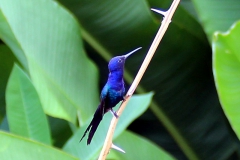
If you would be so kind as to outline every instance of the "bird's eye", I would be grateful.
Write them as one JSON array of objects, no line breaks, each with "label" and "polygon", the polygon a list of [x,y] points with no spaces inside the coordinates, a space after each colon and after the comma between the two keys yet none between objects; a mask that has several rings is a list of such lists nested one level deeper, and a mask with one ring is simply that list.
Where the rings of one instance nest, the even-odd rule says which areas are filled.
[{"label": "bird's eye", "polygon": [[122,59],[120,59],[119,58],[118,63],[121,63],[122,61]]}]

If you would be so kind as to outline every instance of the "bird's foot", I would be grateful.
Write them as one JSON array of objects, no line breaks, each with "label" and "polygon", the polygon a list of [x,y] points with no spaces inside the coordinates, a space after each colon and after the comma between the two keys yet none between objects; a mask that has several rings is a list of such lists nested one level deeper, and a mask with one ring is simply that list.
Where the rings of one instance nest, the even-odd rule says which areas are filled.
[{"label": "bird's foot", "polygon": [[114,117],[115,116],[116,118],[120,118],[119,117],[115,111],[111,108],[110,111]]}]

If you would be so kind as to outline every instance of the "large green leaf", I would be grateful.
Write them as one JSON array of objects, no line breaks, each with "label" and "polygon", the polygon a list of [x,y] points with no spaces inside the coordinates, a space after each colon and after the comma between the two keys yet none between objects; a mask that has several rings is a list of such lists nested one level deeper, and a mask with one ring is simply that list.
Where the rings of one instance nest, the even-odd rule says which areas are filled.
[{"label": "large green leaf", "polygon": [[14,135],[0,131],[0,137],[1,141],[0,146],[0,154],[1,160],[15,160],[19,159],[28,160],[48,160],[46,159],[53,160],[76,160],[78,159],[66,153],[54,148],[41,143],[24,138]]},{"label": "large green leaf", "polygon": [[[88,124],[76,131],[69,141],[65,144],[64,149],[66,151],[77,157],[78,157],[84,160],[93,159],[99,151],[102,146],[104,141],[106,137],[107,131],[110,124],[111,118],[112,120],[112,115],[109,113],[105,115],[97,130],[90,145],[88,147],[86,143],[87,135],[85,138],[80,144],[79,141],[81,137],[86,129],[88,125]],[[119,136],[127,127],[130,123],[142,114],[148,107],[151,101],[152,95],[154,94],[150,93],[149,94],[133,96],[130,100],[123,113],[119,119],[119,121],[115,131],[114,136],[115,138]]]},{"label": "large green leaf", "polygon": [[[75,123],[76,121],[77,110],[79,110],[79,122],[83,123],[87,120],[97,104],[98,100],[98,95],[97,82],[98,76],[96,68],[91,61],[89,61],[84,52],[81,39],[79,26],[73,16],[70,14],[57,3],[55,1],[47,0],[40,0],[36,1],[28,0],[19,1],[9,0],[1,0],[1,8],[4,18],[0,20],[5,20],[4,24],[9,26],[0,31],[3,35],[7,29],[10,29],[6,32],[12,32],[11,34],[5,34],[5,40],[16,54],[14,47],[18,47],[20,45],[27,59],[31,79],[40,97],[40,99],[46,113],[52,116],[62,118]],[[14,36],[15,40],[11,41],[9,40]]]},{"label": "large green leaf", "polygon": [[49,127],[46,116],[43,111],[39,98],[35,89],[30,80],[24,72],[15,64],[8,83],[6,94],[7,111],[7,115],[10,131],[13,133],[42,142],[47,144],[51,144],[51,138],[50,134]]},{"label": "large green leaf", "polygon": [[237,134],[239,139],[240,137],[240,97],[240,51],[240,47],[239,43],[240,39],[239,34],[240,36],[240,21],[232,26],[230,30],[224,33],[216,33],[213,40],[213,53],[214,51],[213,61],[214,65],[213,66],[215,80],[218,92],[222,106],[233,128]]},{"label": "large green leaf", "polygon": [[27,61],[20,44],[17,42],[16,38],[12,32],[12,31],[8,23],[7,22],[6,18],[3,14],[1,9],[0,12],[0,37],[12,50],[15,55],[27,71],[28,67]]},{"label": "large green leaf", "polygon": [[[148,112],[135,123],[132,127],[137,132],[150,138],[162,146],[173,154],[179,159],[186,159],[185,155],[190,159],[223,159],[232,155],[237,149],[237,138],[229,127],[220,105],[218,99],[211,71],[211,49],[202,28],[195,19],[179,6],[170,26],[159,47],[159,49],[155,55],[137,90],[138,93],[154,90],[155,94],[152,103],[150,107],[155,116]],[[167,0],[163,1],[155,0],[148,1],[144,0],[131,0],[119,1],[105,0],[101,1],[95,0],[59,0],[76,15],[81,25],[82,34],[88,45],[88,52],[94,60],[99,66],[102,77],[107,77],[108,72],[106,63],[103,63],[103,58],[106,60],[115,55],[121,55],[134,48],[142,46],[143,50],[131,56],[126,63],[126,80],[131,83],[159,26],[160,26],[160,16],[151,14],[150,7],[159,8],[166,8],[166,4],[170,4],[173,1]],[[106,79],[102,78],[100,84],[104,84]],[[161,123],[165,126],[169,133],[164,130]],[[185,154],[179,151],[178,145]],[[139,128],[139,123],[142,124]]]},{"label": "large green leaf", "polygon": [[135,134],[128,131],[124,131],[118,138],[116,138],[115,143],[117,146],[121,146],[125,147],[123,148],[126,153],[125,154],[118,152],[114,153],[117,154],[119,157],[119,159],[130,160],[136,159],[141,160],[151,159],[152,160],[160,160],[158,159],[165,160],[173,160],[174,158],[169,155],[164,151],[159,148],[154,144],[150,142],[142,137],[138,136]]},{"label": "large green leaf", "polygon": [[226,31],[235,21],[240,19],[240,1],[238,0],[192,0],[194,4],[199,17],[205,31],[210,41],[212,40],[213,34],[216,31]]}]

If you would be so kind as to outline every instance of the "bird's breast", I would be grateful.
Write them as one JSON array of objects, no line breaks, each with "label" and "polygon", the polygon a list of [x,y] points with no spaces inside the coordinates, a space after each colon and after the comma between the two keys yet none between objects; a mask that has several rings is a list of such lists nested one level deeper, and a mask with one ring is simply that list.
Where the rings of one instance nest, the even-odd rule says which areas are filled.
[{"label": "bird's breast", "polygon": [[120,83],[119,84],[115,83],[114,85],[109,85],[107,99],[106,104],[106,108],[112,108],[118,104],[121,100],[123,100],[124,93],[125,91],[124,84]]}]

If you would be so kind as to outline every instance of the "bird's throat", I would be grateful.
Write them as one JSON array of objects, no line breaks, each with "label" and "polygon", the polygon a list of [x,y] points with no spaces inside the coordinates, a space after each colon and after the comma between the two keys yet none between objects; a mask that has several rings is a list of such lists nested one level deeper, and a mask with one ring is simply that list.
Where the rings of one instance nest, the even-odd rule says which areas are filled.
[{"label": "bird's throat", "polygon": [[109,74],[108,81],[113,82],[118,82],[119,81],[120,83],[123,79],[123,73],[124,75],[123,71],[119,70],[121,71],[117,71],[111,72]]}]

